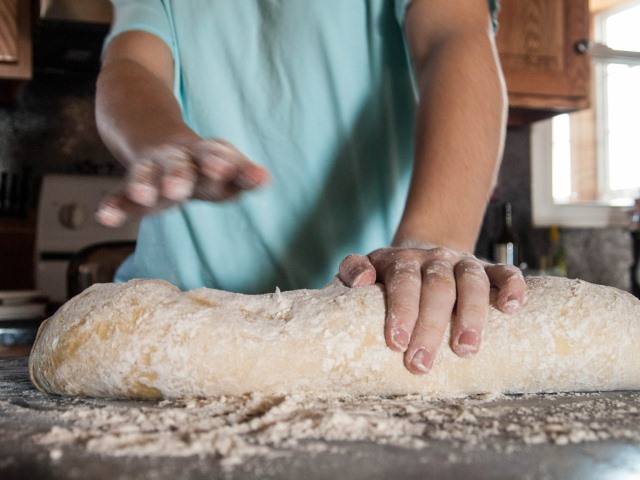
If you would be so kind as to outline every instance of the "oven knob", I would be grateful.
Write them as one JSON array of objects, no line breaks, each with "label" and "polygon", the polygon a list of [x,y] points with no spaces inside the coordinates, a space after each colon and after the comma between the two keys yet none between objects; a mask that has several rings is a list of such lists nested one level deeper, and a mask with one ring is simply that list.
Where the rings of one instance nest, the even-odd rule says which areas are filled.
[{"label": "oven knob", "polygon": [[65,227],[69,229],[76,230],[82,228],[86,221],[86,216],[84,206],[74,203],[62,205],[59,211],[58,216],[59,222]]}]

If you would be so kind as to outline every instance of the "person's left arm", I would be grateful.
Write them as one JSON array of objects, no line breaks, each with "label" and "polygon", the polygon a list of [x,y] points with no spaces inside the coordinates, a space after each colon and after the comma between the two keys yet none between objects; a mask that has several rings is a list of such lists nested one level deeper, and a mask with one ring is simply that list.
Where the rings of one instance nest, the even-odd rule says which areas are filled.
[{"label": "person's left arm", "polygon": [[509,313],[524,303],[525,285],[521,272],[513,266],[487,264],[472,255],[489,197],[494,186],[504,141],[507,103],[505,87],[494,42],[487,0],[413,0],[407,9],[404,28],[419,91],[419,99],[415,136],[414,170],[404,213],[391,247],[374,251],[367,256],[351,255],[341,263],[339,277],[349,286],[366,285],[378,281],[385,285],[387,294],[385,337],[389,347],[404,354],[405,365],[412,373],[426,373],[431,369],[446,332],[451,326],[451,349],[462,357],[477,353],[488,313],[490,285],[499,288],[498,308]]}]

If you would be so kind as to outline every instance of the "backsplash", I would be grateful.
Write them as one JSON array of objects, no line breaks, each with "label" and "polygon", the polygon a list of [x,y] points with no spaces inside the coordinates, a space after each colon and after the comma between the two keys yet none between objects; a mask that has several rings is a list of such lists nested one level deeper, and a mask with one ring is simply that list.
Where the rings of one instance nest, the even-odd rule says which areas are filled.
[{"label": "backsplash", "polygon": [[[501,225],[500,212],[502,202],[508,201],[513,204],[515,229],[522,245],[523,259],[533,270],[539,268],[539,260],[549,249],[548,228],[532,228],[531,198],[530,131],[528,127],[508,130],[504,156],[493,201],[488,208],[478,246],[478,255],[488,255],[489,245]],[[631,287],[630,269],[632,262],[632,250],[631,237],[628,230],[624,228],[596,229],[575,229],[561,228],[562,241],[565,248],[567,267],[567,276],[601,284],[612,286],[629,291]]]},{"label": "backsplash", "polygon": [[[95,76],[39,74],[23,89],[16,104],[11,106],[0,106],[0,172],[29,176],[28,207],[36,207],[38,181],[44,173],[77,173],[111,175],[120,175],[124,172],[98,138],[94,117]],[[478,243],[477,255],[490,258],[490,246],[501,225],[501,204],[509,200],[513,205],[515,229],[522,244],[523,260],[533,269],[538,267],[539,258],[548,248],[547,230],[531,228],[529,128],[509,129],[497,190],[488,209]],[[630,290],[629,270],[632,260],[630,236],[625,229],[562,229],[563,239],[566,250],[568,276]]]},{"label": "backsplash", "polygon": [[0,173],[5,172],[9,175],[27,176],[30,187],[28,205],[33,208],[37,197],[38,181],[44,173],[78,173],[112,175],[122,174],[121,168],[99,139],[94,118],[95,77],[75,75],[51,75],[39,74],[23,88],[15,104],[0,106]]}]

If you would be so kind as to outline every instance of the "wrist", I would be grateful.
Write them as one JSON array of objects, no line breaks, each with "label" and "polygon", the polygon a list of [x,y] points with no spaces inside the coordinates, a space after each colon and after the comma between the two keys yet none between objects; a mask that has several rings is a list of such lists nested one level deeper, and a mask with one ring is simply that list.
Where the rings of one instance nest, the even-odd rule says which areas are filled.
[{"label": "wrist", "polygon": [[408,234],[399,230],[396,234],[392,242],[392,247],[403,248],[428,249],[436,248],[440,247],[450,249],[462,253],[473,253],[475,249],[475,237],[473,241],[466,240],[462,240],[455,235],[432,235],[423,233],[415,234]]},{"label": "wrist", "polygon": [[430,241],[412,238],[405,238],[407,237],[400,238],[396,237],[392,242],[391,246],[395,248],[421,249],[430,249],[435,248],[441,246],[437,244]]}]

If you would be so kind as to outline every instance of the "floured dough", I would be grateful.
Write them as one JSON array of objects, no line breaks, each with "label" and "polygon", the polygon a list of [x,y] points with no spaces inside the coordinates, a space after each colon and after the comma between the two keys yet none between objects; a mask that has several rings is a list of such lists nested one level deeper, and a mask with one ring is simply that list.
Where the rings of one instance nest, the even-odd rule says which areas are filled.
[{"label": "floured dough", "polygon": [[480,352],[472,359],[460,359],[444,346],[438,363],[428,375],[416,376],[404,369],[402,355],[386,347],[383,334],[385,303],[383,288],[377,285],[350,289],[336,282],[321,290],[305,290],[250,296],[203,288],[182,293],[169,283],[156,280],[133,280],[125,284],[98,284],[68,302],[41,326],[30,360],[31,379],[38,388],[51,393],[100,397],[157,398],[207,397],[248,393],[378,394],[383,395],[418,393],[440,396],[455,396],[487,392],[500,393],[640,389],[640,302],[626,292],[577,280],[547,277],[528,278],[528,304],[516,314],[506,315],[492,307]]}]

